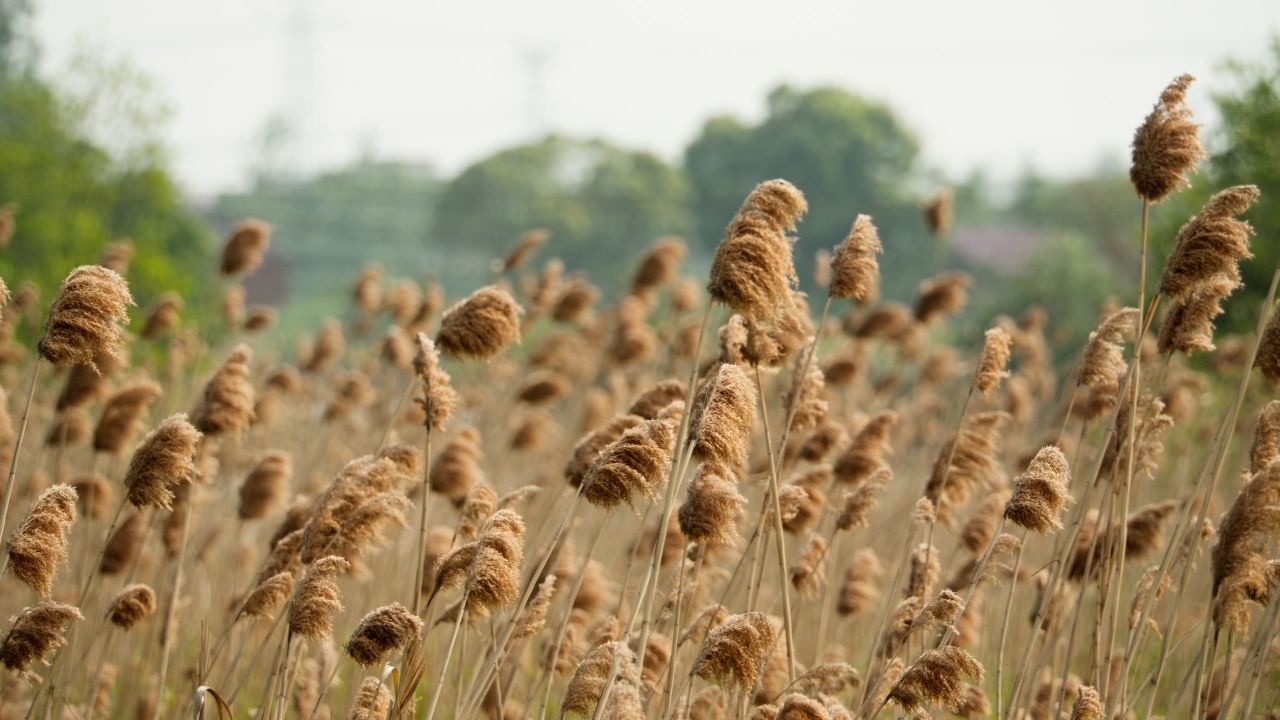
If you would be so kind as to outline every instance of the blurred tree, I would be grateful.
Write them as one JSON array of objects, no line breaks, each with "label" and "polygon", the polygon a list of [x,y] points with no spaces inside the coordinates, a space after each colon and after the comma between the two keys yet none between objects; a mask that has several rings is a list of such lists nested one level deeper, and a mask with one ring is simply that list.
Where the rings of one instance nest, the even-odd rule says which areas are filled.
[{"label": "blurred tree", "polygon": [[26,27],[30,20],[32,7],[30,0],[0,0],[0,76],[20,74],[28,68],[33,50]]},{"label": "blurred tree", "polygon": [[872,215],[886,250],[882,266],[885,295],[902,296],[910,293],[916,281],[934,271],[930,245],[917,205],[918,195],[933,189],[913,187],[919,180],[919,143],[888,106],[832,86],[802,91],[785,85],[769,93],[766,118],[754,126],[731,117],[712,117],[686,151],[685,166],[691,189],[696,247],[708,254],[719,241],[725,227],[745,197],[758,182],[779,176],[792,182],[806,194],[811,209],[799,228],[800,242],[796,248],[796,265],[806,285],[817,249],[831,248],[845,237],[857,213]]},{"label": "blurred tree", "polygon": [[688,228],[686,183],[681,173],[651,153],[627,150],[600,140],[580,140],[552,135],[532,143],[500,151],[470,166],[445,186],[438,200],[431,244],[461,254],[465,264],[456,268],[458,275],[442,278],[463,288],[483,278],[491,259],[502,256],[519,235],[533,227],[550,230],[550,253],[562,259],[570,269],[583,269],[607,290],[619,289],[633,270],[633,263],[653,239],[664,234],[684,234]]},{"label": "blurred tree", "polygon": [[[110,83],[96,86],[94,96],[78,96],[50,86],[30,72],[0,76],[0,205],[10,205],[15,211],[17,230],[8,247],[0,251],[0,273],[11,286],[30,280],[48,297],[68,271],[77,265],[98,262],[108,242],[127,236],[137,249],[128,275],[135,296],[143,306],[160,291],[175,290],[192,299],[199,294],[210,249],[209,239],[197,217],[184,206],[180,191],[165,168],[163,155],[157,151],[122,161],[86,133],[85,120],[95,114],[102,98],[114,97]],[[138,137],[154,137],[131,125]],[[149,140],[143,144],[156,149],[158,144]]]},{"label": "blurred tree", "polygon": [[1251,246],[1256,258],[1241,264],[1246,285],[1230,299],[1223,328],[1241,331],[1252,329],[1257,317],[1257,305],[1265,297],[1273,272],[1280,267],[1280,245],[1274,241],[1280,234],[1280,143],[1280,36],[1272,40],[1268,53],[1262,61],[1254,63],[1230,62],[1227,67],[1234,81],[1233,89],[1213,95],[1222,121],[1218,131],[1210,136],[1211,157],[1208,188],[1202,180],[1193,211],[1212,193],[1229,186],[1243,184],[1257,185],[1261,191],[1261,200],[1244,216],[1258,232]]}]

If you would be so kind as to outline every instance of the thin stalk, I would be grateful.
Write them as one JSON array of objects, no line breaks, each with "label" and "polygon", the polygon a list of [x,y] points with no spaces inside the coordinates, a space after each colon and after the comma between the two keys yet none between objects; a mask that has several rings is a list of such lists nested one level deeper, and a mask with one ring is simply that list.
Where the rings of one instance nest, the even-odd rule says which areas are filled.
[{"label": "thin stalk", "polygon": [[761,416],[770,469],[770,492],[772,496],[774,528],[777,538],[777,556],[783,605],[784,631],[786,635],[786,645],[788,665],[788,680],[793,681],[796,675],[794,639],[794,630],[792,626],[792,614],[789,585],[787,578],[787,565],[784,530],[780,504],[780,486],[777,470],[777,462],[771,441],[768,419],[768,413],[761,373],[758,364],[755,368],[755,377],[761,412]]},{"label": "thin stalk", "polygon": [[458,617],[455,621],[455,626],[446,653],[442,662],[439,675],[433,693],[426,720],[433,720],[437,705],[443,690],[450,659],[458,639],[460,629],[465,619],[466,609],[470,588],[470,583],[468,583],[462,597]]},{"label": "thin stalk", "polygon": [[424,449],[424,466],[421,486],[419,530],[414,578],[414,584],[411,590],[411,606],[415,615],[420,615],[425,556],[428,533],[427,519],[428,515],[428,502],[431,490],[429,480],[432,446],[431,429],[428,425],[425,432]]},{"label": "thin stalk", "polygon": [[179,548],[173,582],[170,592],[165,622],[162,632],[162,645],[158,687],[158,697],[153,709],[152,720],[158,720],[164,693],[164,688],[173,644],[174,626],[177,614],[177,604],[183,577],[183,566],[185,562],[191,517],[195,509],[189,505],[194,502],[193,494],[189,492],[183,525],[182,539]]},{"label": "thin stalk", "polygon": [[42,357],[37,354],[32,367],[28,391],[11,460],[3,496],[3,508],[0,512],[0,541],[4,540],[8,512],[10,508],[16,478],[17,468],[23,443],[28,425],[29,414],[37,383]]}]

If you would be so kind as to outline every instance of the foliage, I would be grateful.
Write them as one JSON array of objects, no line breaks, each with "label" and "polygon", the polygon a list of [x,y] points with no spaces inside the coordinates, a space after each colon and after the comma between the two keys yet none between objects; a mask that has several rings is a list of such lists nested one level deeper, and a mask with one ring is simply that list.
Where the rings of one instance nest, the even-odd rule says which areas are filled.
[{"label": "foliage", "polygon": [[684,234],[688,228],[686,183],[680,172],[651,153],[624,149],[604,141],[572,139],[553,135],[532,143],[500,151],[468,167],[444,187],[438,202],[431,244],[458,254],[458,272],[446,278],[462,287],[484,273],[493,257],[501,257],[519,235],[532,228],[546,228],[550,233],[550,246],[572,268],[585,270],[605,288],[620,288],[635,261],[653,239],[664,234]]}]

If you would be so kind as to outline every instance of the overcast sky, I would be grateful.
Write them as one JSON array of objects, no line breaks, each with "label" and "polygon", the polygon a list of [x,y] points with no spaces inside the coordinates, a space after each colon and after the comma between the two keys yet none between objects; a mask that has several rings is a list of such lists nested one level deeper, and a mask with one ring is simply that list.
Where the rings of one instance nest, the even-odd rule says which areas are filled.
[{"label": "overcast sky", "polygon": [[707,116],[723,112],[758,119],[766,92],[777,84],[839,84],[891,103],[922,139],[928,163],[956,176],[981,166],[1007,178],[1029,164],[1055,174],[1085,170],[1107,157],[1122,157],[1133,129],[1172,76],[1187,71],[1201,78],[1190,98],[1202,120],[1213,121],[1208,91],[1224,87],[1223,57],[1260,58],[1280,24],[1280,0],[1165,0],[1159,3],[1115,0],[923,2],[758,2],[754,0],[611,2],[604,0],[558,0],[436,3],[429,0],[216,0],[37,0],[36,28],[46,69],[57,72],[79,49],[129,60],[151,76],[174,114],[164,129],[180,179],[200,196],[243,184],[265,122],[274,112],[302,121],[300,160],[308,169],[340,165],[370,150],[379,157],[429,162],[450,173],[491,151],[548,130],[603,136],[676,159]]}]

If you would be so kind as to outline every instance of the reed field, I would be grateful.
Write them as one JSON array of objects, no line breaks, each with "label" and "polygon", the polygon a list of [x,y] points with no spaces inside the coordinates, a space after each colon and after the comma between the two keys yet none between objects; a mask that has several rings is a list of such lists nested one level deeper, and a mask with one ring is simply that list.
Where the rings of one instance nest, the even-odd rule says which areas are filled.
[{"label": "reed field", "polygon": [[[1246,212],[1263,199],[1254,186],[1221,187],[1181,228],[1167,258],[1147,251],[1149,209],[1189,184],[1203,152],[1182,75],[1166,88],[1134,134],[1131,173],[1139,262],[1129,295],[1097,309],[1097,328],[1080,348],[1053,344],[1055,307],[1032,306],[969,337],[953,320],[982,287],[923,258],[915,297],[880,297],[881,240],[874,219],[851,208],[847,238],[805,237],[805,188],[763,177],[731,218],[706,275],[689,273],[681,239],[656,239],[616,300],[554,258],[555,238],[531,229],[494,268],[491,284],[450,299],[433,283],[389,282],[371,265],[346,289],[351,310],[283,353],[270,308],[246,306],[242,280],[258,268],[271,240],[270,218],[244,220],[227,236],[217,267],[224,297],[206,313],[173,294],[136,309],[128,287],[130,247],[111,245],[97,265],[69,267],[61,288],[35,288],[18,275],[0,284],[0,468],[4,466],[0,718],[279,718],[727,719],[1276,717],[1280,703],[1280,437],[1280,330],[1273,282],[1261,307],[1239,307],[1252,334],[1214,333],[1223,301],[1240,287],[1254,238]],[[941,239],[951,223],[951,198],[943,192],[923,206],[923,219]],[[831,248],[813,269],[794,267],[794,243]],[[798,293],[798,274],[813,272],[819,293]]]}]

